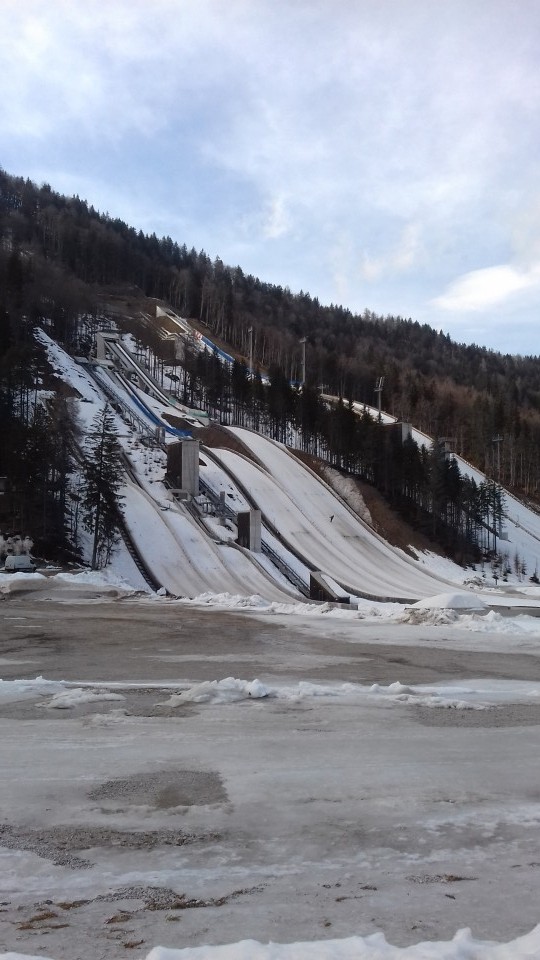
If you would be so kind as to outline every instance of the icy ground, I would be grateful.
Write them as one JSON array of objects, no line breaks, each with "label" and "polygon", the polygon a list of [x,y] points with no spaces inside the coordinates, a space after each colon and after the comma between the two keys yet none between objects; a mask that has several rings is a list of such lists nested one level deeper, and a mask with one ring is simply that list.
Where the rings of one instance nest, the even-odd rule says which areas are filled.
[{"label": "icy ground", "polygon": [[539,897],[540,865],[540,619],[528,615],[502,616],[481,604],[472,611],[457,592],[409,607],[371,603],[356,611],[219,596],[188,603],[144,596],[118,578],[50,576],[0,577],[0,770],[0,957],[49,957],[53,960],[113,960],[128,955],[140,960],[448,960],[522,960],[540,957]]}]

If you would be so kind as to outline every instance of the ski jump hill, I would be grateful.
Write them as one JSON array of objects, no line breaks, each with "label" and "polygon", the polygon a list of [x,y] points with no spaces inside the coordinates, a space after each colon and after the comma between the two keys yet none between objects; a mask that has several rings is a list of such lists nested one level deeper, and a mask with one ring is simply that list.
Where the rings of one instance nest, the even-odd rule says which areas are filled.
[{"label": "ski jump hill", "polygon": [[[118,336],[111,350],[98,365],[76,362],[40,329],[35,335],[45,348],[54,372],[73,388],[82,429],[88,429],[96,413],[108,402],[114,411],[117,433],[126,461],[126,473],[123,532],[137,563],[127,559],[126,575],[137,583],[143,578],[177,597],[202,598],[206,595],[258,596],[269,602],[289,604],[307,599],[311,574],[316,571],[352,602],[361,597],[376,601],[413,602],[463,587],[464,570],[444,560],[438,567],[433,557],[416,560],[389,545],[335,494],[332,489],[282,445],[252,431],[235,427],[226,428],[246,455],[226,449],[200,447],[200,476],[203,495],[190,502],[175,498],[165,483],[168,444],[181,442],[186,433],[170,427],[170,419],[181,416],[184,423],[199,426],[209,422],[206,413],[185,409],[152,378]],[[540,551],[540,518],[511,497],[512,516],[508,520],[508,538],[534,568],[536,553]],[[237,513],[255,509],[261,510],[261,553],[238,546]],[[220,503],[227,508],[219,512],[211,508]]]}]

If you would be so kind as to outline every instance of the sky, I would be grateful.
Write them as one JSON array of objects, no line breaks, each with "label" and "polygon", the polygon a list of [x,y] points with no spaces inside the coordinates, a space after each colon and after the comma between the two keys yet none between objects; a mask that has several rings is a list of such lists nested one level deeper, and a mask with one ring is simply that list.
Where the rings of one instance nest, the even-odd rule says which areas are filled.
[{"label": "sky", "polygon": [[4,42],[0,110],[0,167],[81,199],[145,232],[173,238],[267,281],[360,311],[409,317],[444,331],[455,340],[513,353],[540,355],[540,57],[540,4],[533,0],[188,0],[0,0]]}]

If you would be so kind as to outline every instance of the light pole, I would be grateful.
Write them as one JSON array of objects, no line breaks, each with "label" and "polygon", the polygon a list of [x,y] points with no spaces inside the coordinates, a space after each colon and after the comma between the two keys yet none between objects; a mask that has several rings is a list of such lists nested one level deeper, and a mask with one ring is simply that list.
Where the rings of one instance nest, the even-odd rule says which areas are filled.
[{"label": "light pole", "polygon": [[299,342],[302,346],[302,379],[301,383],[303,388],[305,386],[306,374],[306,344],[307,338],[303,337]]},{"label": "light pole", "polygon": [[[498,534],[500,540],[502,533],[502,518],[499,504],[501,497],[500,488],[501,490],[501,461],[500,454],[501,444],[503,440],[502,436],[498,435],[492,438],[492,443],[496,445],[497,453],[497,488],[496,501],[494,504],[494,512],[497,516],[494,515],[494,528],[496,532],[498,522]],[[495,534],[495,545],[496,543],[496,533]]]},{"label": "light pole", "polygon": [[499,435],[492,438],[492,444],[496,445],[497,453],[497,479],[499,486],[501,479],[501,470],[500,449],[500,445],[503,441],[503,437]]},{"label": "light pole", "polygon": [[250,337],[249,360],[249,375],[251,379],[253,376],[253,328],[254,327],[250,326],[247,331]]},{"label": "light pole", "polygon": [[380,424],[382,417],[381,407],[382,401],[382,393],[384,381],[384,377],[379,377],[376,382],[375,389],[374,393],[378,394],[378,420]]}]

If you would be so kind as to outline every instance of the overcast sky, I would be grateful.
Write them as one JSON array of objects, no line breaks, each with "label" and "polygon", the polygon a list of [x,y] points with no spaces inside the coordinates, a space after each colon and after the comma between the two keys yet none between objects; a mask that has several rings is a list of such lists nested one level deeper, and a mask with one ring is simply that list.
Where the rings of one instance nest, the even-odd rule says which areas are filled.
[{"label": "overcast sky", "polygon": [[145,231],[168,236],[266,280],[361,312],[366,308],[426,322],[461,342],[475,342],[504,352],[540,354],[540,2],[534,0],[153,0],[0,0],[3,42],[0,111],[0,165],[9,171],[79,197]]}]

